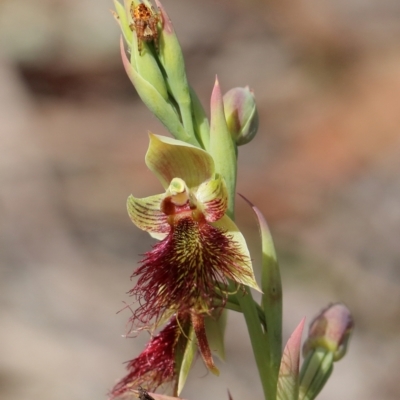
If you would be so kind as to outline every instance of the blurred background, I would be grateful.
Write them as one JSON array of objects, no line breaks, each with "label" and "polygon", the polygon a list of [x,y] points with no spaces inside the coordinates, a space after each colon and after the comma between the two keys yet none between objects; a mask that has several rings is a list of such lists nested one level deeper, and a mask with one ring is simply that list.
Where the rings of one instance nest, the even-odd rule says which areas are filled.
[{"label": "blurred background", "polygon": [[[260,113],[260,130],[254,141],[240,149],[238,190],[258,205],[270,223],[282,268],[284,291],[285,339],[304,315],[309,323],[314,315],[331,301],[343,301],[353,310],[356,327],[347,356],[336,365],[333,376],[319,398],[323,400],[399,399],[400,339],[400,2],[396,0],[163,0],[183,46],[189,79],[206,108],[216,73],[224,90],[247,85],[254,89]],[[111,0],[0,0],[0,398],[7,400],[83,400],[106,399],[107,392],[125,372],[123,362],[135,357],[149,338],[123,339],[129,312],[121,312],[132,284],[129,279],[139,257],[153,242],[130,222],[124,205],[128,195],[145,196],[161,192],[161,186],[145,167],[144,156],[148,143],[147,130],[166,135],[164,128],[142,105],[123,70],[119,55],[119,30],[110,13]],[[241,315],[231,314],[227,334],[227,362],[221,366],[221,379],[209,375],[199,359],[182,396],[191,400],[226,399],[228,387],[234,399],[263,398]],[[242,200],[237,199],[238,223],[248,238],[256,265],[260,250],[255,219]]]}]

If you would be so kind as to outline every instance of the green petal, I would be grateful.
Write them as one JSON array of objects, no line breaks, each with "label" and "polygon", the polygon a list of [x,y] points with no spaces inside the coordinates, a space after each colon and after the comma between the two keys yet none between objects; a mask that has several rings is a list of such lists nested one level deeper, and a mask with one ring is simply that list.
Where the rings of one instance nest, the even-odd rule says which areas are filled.
[{"label": "green petal", "polygon": [[225,213],[227,208],[228,198],[227,188],[224,180],[221,175],[217,174],[216,179],[210,180],[201,184],[198,189],[196,193],[196,197],[201,207],[207,221],[212,222],[216,221],[222,218]]},{"label": "green petal", "polygon": [[128,213],[133,223],[141,229],[152,234],[153,237],[160,238],[164,237],[169,232],[170,228],[169,224],[167,222],[167,217],[160,209],[160,204],[164,196],[161,194],[140,199],[136,198],[131,195],[128,197],[127,204]]},{"label": "green petal", "polygon": [[196,188],[202,183],[213,177],[214,173],[214,163],[212,157],[204,150],[181,141],[166,137],[153,134],[150,134],[150,144],[145,159],[148,167],[158,178],[165,189],[168,189],[170,183],[173,178],[182,178],[190,189]]},{"label": "green petal", "polygon": [[224,231],[227,235],[231,236],[234,241],[238,243],[239,247],[239,250],[244,257],[248,259],[248,263],[243,265],[243,269],[247,270],[248,274],[238,278],[235,282],[243,284],[262,292],[258,285],[255,279],[250,256],[248,248],[244,237],[236,225],[229,217],[225,215],[224,217],[217,221],[210,224]]}]

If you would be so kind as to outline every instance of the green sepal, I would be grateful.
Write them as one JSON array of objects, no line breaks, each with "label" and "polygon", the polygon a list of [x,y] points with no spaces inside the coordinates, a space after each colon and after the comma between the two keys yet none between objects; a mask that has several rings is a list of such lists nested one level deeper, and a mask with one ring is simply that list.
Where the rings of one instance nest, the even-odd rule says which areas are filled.
[{"label": "green sepal", "polygon": [[167,189],[172,179],[177,177],[183,179],[189,188],[193,190],[198,188],[200,185],[213,177],[215,169],[212,157],[205,151],[197,147],[184,142],[167,137],[150,133],[150,142],[148,150],[145,157],[146,164],[159,180],[164,188]]},{"label": "green sepal", "polygon": [[277,388],[277,400],[298,400],[299,388],[299,367],[301,347],[301,340],[304,326],[305,318],[303,318],[290,337],[285,347],[280,366]]},{"label": "green sepal", "polygon": [[300,373],[299,400],[312,400],[316,398],[325,385],[333,370],[334,353],[324,348],[318,348],[311,351],[303,362]]},{"label": "green sepal", "polygon": [[178,342],[176,346],[175,359],[175,364],[177,380],[174,392],[175,395],[179,396],[183,389],[185,384],[197,351],[197,345],[196,336],[192,325],[190,325],[189,329],[181,335]]}]

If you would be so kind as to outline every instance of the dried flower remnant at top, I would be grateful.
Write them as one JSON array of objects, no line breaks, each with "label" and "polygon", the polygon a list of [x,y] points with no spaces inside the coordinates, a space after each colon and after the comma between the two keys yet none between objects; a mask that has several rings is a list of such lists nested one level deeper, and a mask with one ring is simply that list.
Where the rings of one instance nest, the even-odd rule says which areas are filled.
[{"label": "dried flower remnant at top", "polygon": [[155,11],[153,7],[149,8],[145,4],[141,3],[135,7],[134,3],[132,1],[130,9],[131,16],[133,20],[133,24],[130,25],[131,31],[135,30],[137,38],[139,55],[142,51],[143,45],[143,41],[149,42],[153,41],[155,47],[157,52],[159,51],[158,42],[159,35],[157,25],[161,20],[160,14]]}]

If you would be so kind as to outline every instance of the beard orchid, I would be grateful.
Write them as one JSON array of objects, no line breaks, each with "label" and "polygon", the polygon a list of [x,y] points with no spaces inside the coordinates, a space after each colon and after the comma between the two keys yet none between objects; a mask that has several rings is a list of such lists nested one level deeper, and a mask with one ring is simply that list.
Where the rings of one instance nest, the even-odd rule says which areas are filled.
[{"label": "beard orchid", "polygon": [[129,292],[139,305],[134,311],[130,320],[134,330],[148,329],[152,331],[175,315],[188,315],[196,336],[198,347],[207,367],[213,372],[219,373],[213,362],[205,331],[204,318],[225,304],[230,290],[235,290],[242,284],[258,289],[254,276],[248,249],[244,238],[234,222],[225,214],[228,202],[226,185],[222,176],[216,173],[213,158],[204,150],[181,141],[161,136],[150,134],[150,143],[146,158],[146,165],[157,177],[164,188],[164,193],[140,199],[130,195],[127,202],[128,212],[131,219],[137,226],[159,240],[144,256],[140,266],[134,272],[131,278],[137,278],[136,284]]},{"label": "beard orchid", "polygon": [[132,316],[132,323],[148,328],[176,313],[209,314],[214,308],[215,299],[223,300],[227,297],[229,280],[237,284],[243,284],[258,289],[254,276],[248,250],[244,238],[233,221],[225,213],[227,206],[227,192],[224,179],[214,172],[214,163],[212,158],[206,151],[177,140],[151,134],[149,147],[146,157],[146,163],[149,168],[158,178],[165,189],[165,193],[141,199],[130,196],[127,204],[130,217],[139,228],[148,232],[154,237],[161,240],[144,257],[138,269],[131,275],[138,278],[137,285],[129,292],[140,304]]}]

